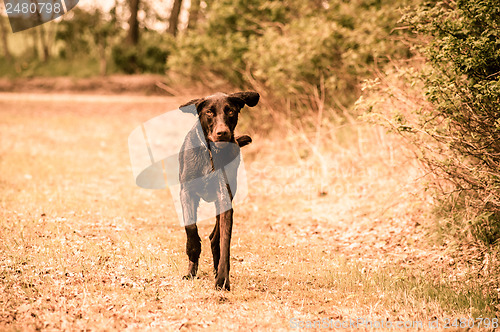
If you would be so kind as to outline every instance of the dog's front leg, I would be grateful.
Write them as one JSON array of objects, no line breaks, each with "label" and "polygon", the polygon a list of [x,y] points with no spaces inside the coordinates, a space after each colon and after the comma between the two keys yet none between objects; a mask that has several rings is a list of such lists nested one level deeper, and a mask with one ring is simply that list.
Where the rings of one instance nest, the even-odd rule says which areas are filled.
[{"label": "dog's front leg", "polygon": [[189,260],[188,273],[182,278],[186,279],[190,279],[196,276],[198,268],[198,263],[201,251],[201,239],[199,236],[196,224],[196,215],[199,199],[197,196],[191,194],[186,190],[182,190],[180,195],[186,233],[187,237],[186,250]]},{"label": "dog's front leg", "polygon": [[182,278],[186,279],[190,279],[195,277],[197,273],[198,267],[198,263],[201,251],[201,238],[199,237],[198,230],[196,224],[192,224],[194,225],[185,226],[186,233],[187,235],[186,252],[188,256],[189,260],[188,270],[187,274]]},{"label": "dog's front leg", "polygon": [[230,209],[220,214],[219,218],[220,246],[220,257],[216,279],[216,283],[215,284],[216,288],[230,290],[229,274],[230,268],[230,245],[232,229],[233,219],[233,209]]}]

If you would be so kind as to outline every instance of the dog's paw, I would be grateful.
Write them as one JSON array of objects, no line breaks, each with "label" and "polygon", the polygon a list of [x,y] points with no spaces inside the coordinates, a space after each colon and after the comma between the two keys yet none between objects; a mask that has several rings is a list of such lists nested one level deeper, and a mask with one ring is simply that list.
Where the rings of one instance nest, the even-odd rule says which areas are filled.
[{"label": "dog's paw", "polygon": [[187,273],[184,277],[183,275],[183,279],[187,280],[196,278],[197,273],[198,269],[198,262],[195,262],[189,261],[189,265],[188,268]]},{"label": "dog's paw", "polygon": [[215,284],[215,288],[218,290],[223,290],[230,291],[230,285],[229,278],[217,278]]},{"label": "dog's paw", "polygon": [[184,280],[188,280],[197,279],[199,278],[195,275],[189,274],[185,275],[181,278]]}]

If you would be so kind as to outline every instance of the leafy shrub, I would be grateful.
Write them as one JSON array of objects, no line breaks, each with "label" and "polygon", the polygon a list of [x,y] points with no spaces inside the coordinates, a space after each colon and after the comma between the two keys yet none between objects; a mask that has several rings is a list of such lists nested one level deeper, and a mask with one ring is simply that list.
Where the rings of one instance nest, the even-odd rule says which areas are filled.
[{"label": "leafy shrub", "polygon": [[262,34],[263,26],[270,24],[280,24],[286,22],[291,8],[289,4],[285,6],[282,1],[246,0],[231,1],[227,0],[212,1],[206,22],[199,26],[199,30],[191,31],[180,37],[177,47],[168,60],[168,68],[175,72],[196,80],[206,80],[205,73],[211,73],[223,78],[231,84],[237,87],[243,87],[245,82],[243,73],[245,69],[243,57],[245,53],[249,51],[249,40],[251,36]]},{"label": "leafy shrub", "polygon": [[[391,125],[419,149],[418,155],[432,174],[437,175],[440,192],[447,195],[439,195],[440,218],[446,220],[448,230],[454,229],[453,233],[460,239],[471,239],[487,246],[497,242],[500,237],[500,31],[500,8],[496,0],[458,0],[454,2],[448,1],[427,2],[407,16],[405,20],[420,37],[420,49],[427,59],[427,63],[421,71],[420,77],[424,79],[422,89],[431,105],[420,102],[414,105],[419,107],[408,112],[397,110],[390,115],[382,106],[373,104],[375,113],[390,119]],[[385,96],[400,94],[399,100],[406,102],[412,99],[397,91],[385,83]],[[420,78],[403,72],[401,76],[413,81],[404,88],[409,89]]]},{"label": "leafy shrub", "polygon": [[127,74],[131,74],[135,73],[139,71],[138,60],[138,52],[137,48],[127,46],[118,44],[112,47],[112,57],[113,61],[117,68]]},{"label": "leafy shrub", "polygon": [[233,85],[239,87],[251,86],[266,91],[266,98],[282,112],[287,107],[293,109],[292,116],[298,118],[305,113],[311,113],[317,110],[319,104],[347,109],[359,95],[358,86],[362,78],[367,76],[374,65],[385,63],[389,57],[409,57],[410,51],[397,37],[404,32],[393,29],[402,14],[396,9],[406,1],[379,1],[375,0],[333,1],[266,1],[262,0],[238,1],[219,0],[212,2],[205,25],[200,26],[199,31],[192,31],[181,37],[175,51],[168,60],[168,67],[172,70],[201,81],[207,72],[224,78]]},{"label": "leafy shrub", "polygon": [[405,3],[386,1],[383,5],[378,1],[359,0],[350,2],[338,1],[330,1],[326,7],[293,20],[288,25],[266,30],[262,36],[254,36],[250,45],[251,51],[244,56],[253,78],[268,90],[272,91],[273,97],[282,99],[281,104],[290,106],[297,118],[325,106],[330,109],[346,112],[359,95],[359,85],[362,79],[371,76],[374,67],[382,66],[391,58],[405,58],[411,55],[408,47],[401,43],[399,35],[406,33],[394,28],[401,14],[396,7]]},{"label": "leafy shrub", "polygon": [[112,41],[119,31],[114,12],[109,13],[110,19],[99,9],[95,9],[87,11],[77,7],[69,13],[69,18],[58,23],[58,27],[56,35],[56,40],[61,41],[63,46],[59,52],[62,57],[72,59],[79,57],[83,54],[92,55],[99,58],[99,49],[102,47],[106,48]]},{"label": "leafy shrub", "polygon": [[233,85],[239,87],[243,86],[243,78],[241,70],[244,66],[242,58],[245,53],[248,49],[248,40],[240,33],[236,33],[212,36],[212,37],[194,32],[190,32],[178,41],[176,49],[168,59],[167,63],[167,67],[171,70],[195,81],[200,80],[204,81],[209,77],[206,73],[211,73],[223,78]]},{"label": "leafy shrub", "polygon": [[428,99],[436,106],[431,113],[425,114],[419,127],[442,146],[446,146],[446,153],[442,158],[426,160],[431,166],[453,184],[454,191],[465,197],[467,208],[472,210],[471,231],[475,238],[489,244],[495,242],[500,235],[500,8],[496,0],[457,0],[456,2],[440,1],[426,4],[410,21],[416,31],[432,37],[424,49],[431,66],[425,76]]},{"label": "leafy shrub", "polygon": [[133,47],[123,44],[118,44],[112,47],[112,58],[118,70],[120,70],[128,74],[141,73],[159,73],[161,74],[165,72],[167,59],[174,46],[174,41],[167,36],[159,36],[155,34],[144,36],[137,46]]},{"label": "leafy shrub", "polygon": [[246,53],[244,58],[255,79],[263,83],[276,97],[287,98],[300,95],[311,94],[314,87],[319,87],[320,81],[324,79],[325,88],[330,91],[344,91],[354,90],[355,79],[352,74],[348,73],[342,62],[342,46],[346,28],[340,26],[335,22],[329,21],[323,17],[307,17],[294,21],[283,28],[269,29],[262,35],[252,39],[250,43],[251,52]]}]

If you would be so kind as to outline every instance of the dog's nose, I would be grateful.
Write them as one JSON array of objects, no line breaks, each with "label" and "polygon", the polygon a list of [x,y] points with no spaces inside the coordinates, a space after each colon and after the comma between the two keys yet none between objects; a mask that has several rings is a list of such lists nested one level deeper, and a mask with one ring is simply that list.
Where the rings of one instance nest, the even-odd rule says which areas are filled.
[{"label": "dog's nose", "polygon": [[226,129],[216,130],[216,138],[219,140],[225,140],[230,138],[230,131]]}]

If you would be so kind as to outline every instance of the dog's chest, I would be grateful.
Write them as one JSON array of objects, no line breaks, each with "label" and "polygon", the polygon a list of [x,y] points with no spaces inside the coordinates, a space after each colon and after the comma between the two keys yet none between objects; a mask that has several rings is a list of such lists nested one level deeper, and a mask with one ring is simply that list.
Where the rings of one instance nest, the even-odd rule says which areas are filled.
[{"label": "dog's chest", "polygon": [[212,143],[210,151],[205,144],[200,145],[192,142],[193,136],[186,140],[179,154],[180,170],[179,177],[182,189],[195,194],[208,202],[212,202],[216,200],[222,191],[226,190],[228,184],[231,189],[232,195],[236,193],[237,171],[240,161],[240,150],[237,144],[228,142],[223,148],[219,148]]}]

